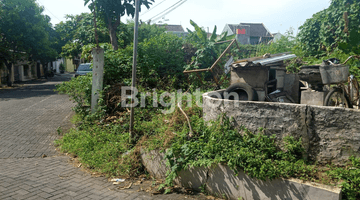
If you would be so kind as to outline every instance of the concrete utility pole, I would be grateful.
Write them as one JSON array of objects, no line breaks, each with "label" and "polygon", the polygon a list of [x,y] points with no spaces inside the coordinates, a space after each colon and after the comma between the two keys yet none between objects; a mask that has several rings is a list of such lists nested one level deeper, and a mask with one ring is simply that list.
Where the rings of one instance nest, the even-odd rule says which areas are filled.
[{"label": "concrete utility pole", "polygon": [[99,93],[99,91],[102,91],[103,87],[103,82],[104,62],[104,49],[100,48],[95,48],[92,50],[93,60],[93,76],[92,87],[91,106],[91,113],[95,113],[97,109],[98,105]]},{"label": "concrete utility pole", "polygon": [[[135,0],[135,23],[134,32],[134,36],[133,59],[132,78],[132,88],[134,89],[136,86],[136,73],[137,55],[138,37],[138,32],[139,18],[139,14],[140,0]],[[133,133],[134,119],[134,106],[131,106],[131,110],[130,127],[130,142],[132,142],[132,140],[134,137]],[[134,93],[132,93],[131,98],[131,103],[133,103],[133,99],[135,99]]]}]

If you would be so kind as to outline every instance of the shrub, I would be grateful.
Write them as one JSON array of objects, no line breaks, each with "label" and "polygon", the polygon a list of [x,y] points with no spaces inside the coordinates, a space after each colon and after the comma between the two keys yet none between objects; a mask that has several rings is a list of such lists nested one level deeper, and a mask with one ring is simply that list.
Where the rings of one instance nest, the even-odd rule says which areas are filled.
[{"label": "shrub", "polygon": [[88,115],[90,110],[91,102],[92,80],[92,75],[93,74],[89,73],[88,74],[84,76],[80,76],[76,78],[71,79],[70,81],[61,83],[56,86],[56,90],[60,93],[64,94],[68,94],[70,96],[70,100],[73,100],[76,104],[74,108],[73,108],[75,112],[83,116]]},{"label": "shrub", "polygon": [[[185,64],[184,55],[182,48],[182,39],[172,34],[163,33],[161,35],[147,39],[140,43],[138,47],[137,74],[137,83],[143,87],[148,88],[156,88],[160,89],[171,88],[180,88],[180,85],[184,82],[184,77],[182,73]],[[117,51],[108,48],[105,52],[104,83],[106,85],[111,85],[117,83],[124,83],[124,85],[130,85],[131,82],[132,72],[133,49],[131,45]]]},{"label": "shrub", "polygon": [[181,83],[183,83],[184,79],[183,73],[185,62],[184,57],[184,53],[182,49],[183,45],[183,40],[174,34],[169,34],[165,33],[147,40],[139,44],[139,58],[138,62],[139,70],[139,82],[143,87],[148,88],[160,88],[164,89],[171,88],[180,88]]},{"label": "shrub", "polygon": [[[171,184],[173,180],[181,169],[185,169],[196,166],[209,166],[219,163],[226,164],[236,172],[241,169],[253,177],[264,180],[268,178],[271,179],[278,177],[288,177],[293,176],[300,166],[304,165],[302,158],[302,154],[303,148],[300,140],[294,140],[294,138],[289,137],[284,140],[284,151],[279,148],[275,141],[275,136],[268,137],[260,133],[254,134],[243,128],[242,133],[232,127],[230,120],[226,118],[212,123],[210,126],[199,117],[193,116],[191,119],[194,131],[197,135],[189,140],[187,134],[189,130],[185,127],[179,136],[173,143],[167,152],[166,157],[169,162],[171,170],[167,178],[166,183]],[[305,172],[310,172],[308,168],[304,167]]]}]

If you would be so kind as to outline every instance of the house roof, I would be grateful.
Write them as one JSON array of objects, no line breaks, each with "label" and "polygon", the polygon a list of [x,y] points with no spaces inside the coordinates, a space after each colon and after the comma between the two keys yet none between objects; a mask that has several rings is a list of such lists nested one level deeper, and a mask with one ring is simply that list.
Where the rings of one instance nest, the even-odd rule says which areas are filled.
[{"label": "house roof", "polygon": [[272,37],[272,35],[268,29],[267,29],[263,23],[240,23],[240,25],[250,26],[250,32],[251,36],[270,37]]},{"label": "house roof", "polygon": [[166,25],[159,25],[157,26],[164,27],[165,27],[167,31],[172,32],[185,32],[182,26],[180,25],[170,25],[164,24]]},{"label": "house roof", "polygon": [[227,26],[231,29],[232,33],[228,33],[229,35],[237,33],[236,32],[236,27],[239,25],[237,24],[227,24]]},{"label": "house roof", "polygon": [[229,28],[230,28],[234,35],[236,33],[236,29],[240,29],[244,27],[245,26],[249,26],[250,28],[250,36],[267,37],[273,37],[273,36],[270,32],[265,26],[263,23],[242,23],[238,24],[227,24]]}]

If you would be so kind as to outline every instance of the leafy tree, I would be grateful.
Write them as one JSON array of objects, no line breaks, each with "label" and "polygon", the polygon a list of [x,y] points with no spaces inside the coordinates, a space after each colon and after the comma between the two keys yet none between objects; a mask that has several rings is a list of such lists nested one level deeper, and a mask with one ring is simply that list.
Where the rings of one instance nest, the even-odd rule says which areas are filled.
[{"label": "leafy tree", "polygon": [[309,55],[314,55],[319,54],[320,51],[331,51],[339,47],[344,50],[357,53],[360,53],[359,49],[360,41],[359,39],[360,35],[359,27],[360,23],[360,0],[332,0],[331,4],[328,8],[313,15],[313,17],[309,19],[300,27],[299,40],[302,46],[302,50]]},{"label": "leafy tree", "polygon": [[[32,60],[39,61],[44,65],[56,59],[58,56],[61,50],[61,45],[60,47],[58,43],[59,39],[59,36],[52,27],[52,25],[49,20],[51,20],[49,16],[45,15],[43,20],[42,23],[43,28],[44,28],[41,32],[33,33],[38,35],[37,39],[38,38],[41,38],[40,41],[37,43],[33,41],[32,45],[36,45],[35,48],[31,48],[30,52],[27,53],[29,53]],[[46,35],[42,32],[43,31],[45,31]]]},{"label": "leafy tree", "polygon": [[[79,15],[67,15],[66,17],[67,21],[61,22],[55,26],[56,31],[59,35],[61,39],[59,43],[61,44],[62,48],[62,55],[66,57],[74,58],[78,58],[81,53],[83,46],[90,44],[95,43],[94,24],[93,17],[91,13],[83,13]],[[99,42],[103,43],[110,42],[109,37],[107,33],[108,31],[104,23],[99,19],[98,28],[98,32]]]},{"label": "leafy tree", "polygon": [[313,15],[313,17],[309,19],[307,19],[305,23],[300,27],[300,31],[298,35],[298,39],[302,46],[303,51],[308,52],[309,55],[316,55],[319,50],[320,50],[320,31],[322,23],[322,19],[324,18],[325,12],[324,10]]},{"label": "leafy tree", "polygon": [[47,31],[51,29],[50,19],[47,15],[42,15],[43,8],[36,4],[35,0],[0,0],[0,30],[1,34],[0,41],[0,59],[6,66],[9,72],[8,75],[8,85],[12,85],[11,78],[10,79],[12,65],[21,59],[26,60],[30,57],[34,60],[46,61],[56,58],[57,54],[50,41],[50,37]]},{"label": "leafy tree", "polygon": [[[110,39],[114,50],[118,50],[118,44],[116,32],[117,29],[121,23],[121,17],[126,14],[130,16],[134,17],[135,11],[135,0],[90,0],[85,0],[85,5],[89,5],[89,7],[93,12],[95,8],[95,10],[97,15],[103,18],[109,31]],[[143,4],[148,8],[155,0],[140,0],[140,8]]]}]

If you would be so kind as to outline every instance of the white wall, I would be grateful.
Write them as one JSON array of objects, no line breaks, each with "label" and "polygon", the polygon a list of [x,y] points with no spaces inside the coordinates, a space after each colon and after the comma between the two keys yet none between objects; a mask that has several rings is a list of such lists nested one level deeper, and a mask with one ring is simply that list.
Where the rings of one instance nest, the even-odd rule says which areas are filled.
[{"label": "white wall", "polygon": [[59,59],[55,61],[54,60],[53,65],[54,69],[56,69],[56,73],[60,73],[60,69],[59,68],[61,63],[64,63],[63,59]]}]

